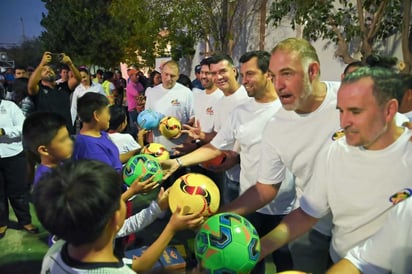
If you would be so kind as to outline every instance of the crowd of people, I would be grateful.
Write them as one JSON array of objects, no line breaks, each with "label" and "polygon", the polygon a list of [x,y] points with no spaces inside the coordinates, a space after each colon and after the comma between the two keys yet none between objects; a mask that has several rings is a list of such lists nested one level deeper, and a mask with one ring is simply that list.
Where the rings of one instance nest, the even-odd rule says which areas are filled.
[{"label": "crowd of people", "polygon": [[[199,172],[211,177],[219,188],[221,196],[220,212],[234,212],[246,217],[256,228],[261,238],[261,260],[251,273],[266,273],[264,260],[269,254],[278,271],[297,270],[312,273],[412,273],[408,259],[412,254],[410,225],[412,184],[412,133],[409,129],[412,118],[412,75],[399,73],[394,67],[394,59],[377,56],[347,65],[340,82],[320,81],[321,67],[317,52],[308,41],[298,38],[288,38],[278,43],[271,52],[251,51],[241,55],[238,68],[228,54],[217,53],[203,60],[195,68],[196,79],[192,81],[180,72],[178,63],[172,60],[165,62],[147,78],[137,67],[128,67],[126,81],[119,71],[97,71],[93,80],[88,68],[75,66],[69,56],[62,54],[59,80],[51,64],[53,54],[45,52],[39,66],[28,75],[18,67],[0,103],[0,239],[6,235],[8,220],[8,201],[23,229],[30,233],[38,233],[39,229],[32,224],[29,209],[31,189],[36,213],[43,227],[53,236],[54,242],[43,261],[42,273],[57,273],[95,269],[116,273],[143,272],[152,267],[177,231],[196,228],[204,222],[204,217],[197,214],[181,214],[178,207],[160,235],[141,257],[134,258],[130,270],[119,257],[123,250],[115,239],[136,233],[154,221],[166,209],[169,196],[168,188],[179,175],[189,172]],[[146,144],[151,142],[161,143],[170,153],[172,158],[161,162],[165,177],[160,189],[155,181],[138,179],[127,189],[121,180],[122,166]],[[138,114],[146,108],[176,118],[185,126],[180,137],[167,139],[156,129],[149,131],[139,128],[136,121]],[[132,196],[155,189],[159,189],[158,197],[144,210],[136,213],[130,201]],[[208,169],[200,164],[218,157],[222,159],[219,165]]]}]

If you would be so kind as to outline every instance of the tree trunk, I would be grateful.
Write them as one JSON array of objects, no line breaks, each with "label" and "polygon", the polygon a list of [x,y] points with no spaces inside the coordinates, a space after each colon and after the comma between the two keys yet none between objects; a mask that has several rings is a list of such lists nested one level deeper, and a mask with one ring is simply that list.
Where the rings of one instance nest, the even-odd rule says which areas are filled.
[{"label": "tree trunk", "polygon": [[411,71],[412,63],[412,54],[411,50],[412,44],[411,42],[412,38],[411,15],[410,17],[411,11],[411,1],[409,0],[403,0],[403,14],[402,35],[402,50],[405,67],[402,71],[403,72],[409,73]]},{"label": "tree trunk", "polygon": [[266,22],[267,4],[267,0],[261,0],[260,15],[260,26],[259,45],[259,50],[264,50],[265,46],[265,38]]}]

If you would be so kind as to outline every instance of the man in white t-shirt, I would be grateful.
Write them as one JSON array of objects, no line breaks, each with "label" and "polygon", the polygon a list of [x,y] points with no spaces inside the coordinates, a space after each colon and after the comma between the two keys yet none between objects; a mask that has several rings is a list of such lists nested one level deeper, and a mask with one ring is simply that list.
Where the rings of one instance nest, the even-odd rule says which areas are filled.
[{"label": "man in white t-shirt", "polygon": [[[178,64],[174,61],[171,60],[164,63],[161,74],[162,79],[162,83],[152,88],[148,88],[146,91],[146,100],[145,109],[150,109],[166,116],[172,116],[177,118],[182,124],[191,123],[190,120],[194,115],[193,108],[193,95],[191,90],[184,86],[176,82],[179,75],[179,69]],[[183,133],[179,138],[173,139],[168,139],[160,134],[157,128],[152,131],[153,137],[153,142],[159,143],[165,146],[170,151],[177,145],[182,144],[186,137]]]},{"label": "man in white t-shirt", "polygon": [[[320,82],[320,65],[316,51],[306,40],[295,38],[290,38],[280,42],[273,50],[270,61],[269,69],[273,79],[274,86],[279,97],[282,107],[266,125],[263,136],[259,161],[257,181],[237,199],[229,205],[224,206],[222,210],[235,212],[242,215],[247,215],[266,205],[276,197],[279,188],[285,180],[285,173],[287,169],[294,175],[298,199],[304,190],[311,175],[316,156],[325,144],[332,141],[331,137],[339,128],[338,112],[336,110],[336,93],[339,83],[327,82]],[[330,241],[331,219],[327,217],[311,231],[297,242],[290,246],[295,269],[313,273],[324,273],[330,264],[329,254],[328,253]]]},{"label": "man in white t-shirt", "polygon": [[[389,215],[382,228],[365,242],[361,245],[354,248],[340,261],[329,270],[328,274],[338,274],[342,273],[349,274],[372,273],[379,274],[387,274],[392,273],[397,274],[412,273],[412,265],[409,260],[412,256],[412,231],[411,227],[412,211],[412,198],[407,199],[391,209]],[[412,191],[411,189],[405,189],[402,193],[397,194],[405,197],[410,196]]]},{"label": "man in white t-shirt", "polygon": [[395,118],[398,108],[396,95],[402,84],[394,72],[388,69],[376,67],[363,67],[345,77],[338,92],[337,107],[340,113],[340,121],[345,137],[338,139],[320,153],[310,181],[305,189],[300,202],[301,206],[286,217],[280,225],[262,239],[262,256],[304,233],[321,217],[332,212],[333,218],[332,243],[330,253],[333,261],[337,261],[341,258],[352,248],[362,243],[381,228],[387,217],[388,212],[392,205],[392,196],[401,190],[410,186],[410,179],[412,175],[412,152],[411,131],[397,126]]},{"label": "man in white t-shirt", "polygon": [[[222,127],[210,143],[189,154],[181,157],[177,160],[172,160],[167,163],[171,165],[171,171],[177,169],[180,163],[184,166],[193,164],[212,159],[223,150],[230,149],[236,144],[240,147],[241,168],[240,177],[240,192],[244,191],[256,182],[259,160],[260,147],[264,125],[271,119],[281,106],[269,76],[268,69],[270,54],[263,51],[253,51],[245,54],[240,58],[241,68],[242,82],[249,96],[254,98],[254,100],[250,99],[246,102],[235,107],[227,117]],[[279,223],[283,216],[291,211],[293,207],[295,199],[295,191],[292,176],[290,176],[290,180],[283,184],[278,197],[269,204],[248,217],[258,231],[259,235],[264,235]],[[292,261],[286,245],[285,249],[275,253],[274,258],[278,271],[293,269]],[[252,271],[252,273],[264,273],[264,262]]]}]

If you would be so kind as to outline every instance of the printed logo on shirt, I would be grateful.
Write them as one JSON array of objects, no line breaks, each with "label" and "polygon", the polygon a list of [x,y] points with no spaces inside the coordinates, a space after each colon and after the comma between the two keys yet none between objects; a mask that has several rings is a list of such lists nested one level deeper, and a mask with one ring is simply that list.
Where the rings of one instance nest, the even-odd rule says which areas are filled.
[{"label": "printed logo on shirt", "polygon": [[206,108],[206,115],[212,115],[210,116],[214,115],[214,112],[213,107],[210,107]]},{"label": "printed logo on shirt", "polygon": [[174,106],[180,106],[181,104],[178,99],[174,99],[171,101],[171,105]]},{"label": "printed logo on shirt", "polygon": [[395,205],[408,198],[412,195],[412,190],[408,188],[406,188],[390,196],[389,201],[394,205]]},{"label": "printed logo on shirt", "polygon": [[334,141],[335,141],[343,137],[344,136],[345,136],[344,130],[342,129],[341,129],[337,131],[332,135],[331,139]]}]

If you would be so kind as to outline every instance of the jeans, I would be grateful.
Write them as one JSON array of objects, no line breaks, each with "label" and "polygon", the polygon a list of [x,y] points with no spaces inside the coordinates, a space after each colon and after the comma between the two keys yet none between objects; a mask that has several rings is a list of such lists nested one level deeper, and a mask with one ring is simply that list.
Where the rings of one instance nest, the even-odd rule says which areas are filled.
[{"label": "jeans", "polygon": [[[247,216],[247,219],[253,224],[257,231],[260,237],[264,236],[279,224],[285,215],[269,215],[256,212]],[[272,257],[273,261],[276,266],[276,272],[282,271],[293,270],[293,263],[292,258],[287,244],[279,249],[272,253]],[[261,260],[261,261],[257,263],[251,273],[254,274],[265,274],[265,260]]]},{"label": "jeans", "polygon": [[329,249],[331,240],[331,236],[324,235],[316,230],[312,229],[311,230],[295,240],[289,244],[294,264],[294,269],[310,273],[317,274],[322,274],[326,272],[329,267],[333,264],[329,254]]}]

